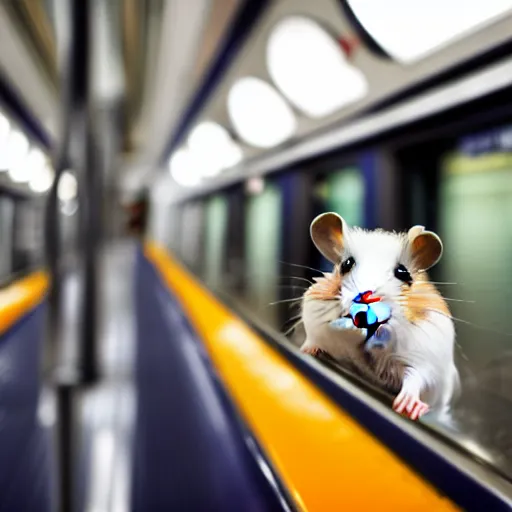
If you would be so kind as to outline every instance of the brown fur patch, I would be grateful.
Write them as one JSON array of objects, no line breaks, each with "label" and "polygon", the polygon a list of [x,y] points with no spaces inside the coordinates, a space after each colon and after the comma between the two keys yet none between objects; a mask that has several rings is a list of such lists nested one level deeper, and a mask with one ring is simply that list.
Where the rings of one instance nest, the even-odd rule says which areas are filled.
[{"label": "brown fur patch", "polygon": [[384,391],[394,396],[400,391],[402,385],[405,368],[404,363],[396,359],[387,351],[383,352],[380,348],[367,354],[362,347],[359,351],[353,355],[356,357],[349,357],[343,361],[338,361],[324,351],[319,351],[313,356],[322,361],[327,362],[336,369],[344,369],[364,379],[367,383],[380,388]]},{"label": "brown fur patch", "polygon": [[342,278],[338,268],[336,267],[332,273],[325,273],[323,277],[313,277],[314,283],[305,293],[305,298],[308,299],[308,298],[318,300],[333,300],[339,298],[341,291]]},{"label": "brown fur patch", "polygon": [[423,272],[415,275],[411,286],[404,284],[401,289],[400,300],[405,312],[406,319],[413,324],[425,318],[430,311],[437,311],[447,316],[451,316],[449,309],[447,304],[433,284],[429,282],[427,274]]}]

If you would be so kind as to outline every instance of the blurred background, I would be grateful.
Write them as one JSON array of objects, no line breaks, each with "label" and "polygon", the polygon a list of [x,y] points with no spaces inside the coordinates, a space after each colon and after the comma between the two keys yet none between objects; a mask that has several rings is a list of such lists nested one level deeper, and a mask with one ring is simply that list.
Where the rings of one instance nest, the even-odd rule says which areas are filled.
[{"label": "blurred background", "polygon": [[[73,276],[87,247],[87,218],[101,248],[133,238],[154,240],[167,248],[214,293],[275,333],[285,333],[294,346],[304,341],[300,326],[291,330],[301,311],[299,299],[315,275],[330,268],[311,244],[308,227],[316,214],[336,210],[350,225],[401,231],[419,223],[441,235],[445,248],[443,259],[431,273],[457,321],[456,361],[471,398],[461,404],[456,426],[433,425],[511,478],[512,470],[509,409],[512,398],[512,330],[509,323],[512,285],[512,1],[406,0],[91,0],[87,5],[86,43],[78,41],[72,2],[53,0],[0,0],[0,279],[6,287],[48,263],[48,206],[55,195],[59,256],[56,265]],[[124,245],[108,260],[110,292],[98,291],[111,317],[132,326],[126,338],[133,337],[132,289],[120,284],[133,266],[132,254]],[[119,344],[119,330],[111,346],[101,337],[109,328],[99,328],[100,361],[109,346],[105,373],[133,399],[134,343]],[[125,427],[133,420],[130,406],[112,421]],[[99,411],[121,395],[111,395],[87,409]],[[85,323],[69,321],[75,338]],[[83,45],[84,62],[71,49]],[[83,153],[87,136],[91,139],[91,153]],[[96,175],[96,183],[87,185],[87,173]],[[82,203],[98,217],[87,217]]]}]

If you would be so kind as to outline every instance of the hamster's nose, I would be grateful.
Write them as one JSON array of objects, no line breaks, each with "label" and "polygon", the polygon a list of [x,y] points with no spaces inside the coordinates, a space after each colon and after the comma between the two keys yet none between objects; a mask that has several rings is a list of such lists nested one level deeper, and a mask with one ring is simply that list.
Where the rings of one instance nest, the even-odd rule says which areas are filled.
[{"label": "hamster's nose", "polygon": [[381,297],[373,295],[374,291],[367,291],[357,295],[354,299],[353,302],[361,304],[369,304],[381,301]]}]

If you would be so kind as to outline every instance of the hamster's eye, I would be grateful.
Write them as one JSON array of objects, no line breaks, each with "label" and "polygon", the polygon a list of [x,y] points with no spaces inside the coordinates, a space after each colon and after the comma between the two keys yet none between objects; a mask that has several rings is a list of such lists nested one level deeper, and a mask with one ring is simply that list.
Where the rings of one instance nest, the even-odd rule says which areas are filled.
[{"label": "hamster's eye", "polygon": [[399,264],[395,269],[394,274],[396,278],[404,282],[411,284],[412,282],[412,277],[410,273],[407,269],[403,264]]},{"label": "hamster's eye", "polygon": [[347,274],[352,268],[353,267],[355,263],[355,259],[352,257],[350,257],[346,259],[346,260],[342,262],[341,267],[341,271],[343,275]]}]

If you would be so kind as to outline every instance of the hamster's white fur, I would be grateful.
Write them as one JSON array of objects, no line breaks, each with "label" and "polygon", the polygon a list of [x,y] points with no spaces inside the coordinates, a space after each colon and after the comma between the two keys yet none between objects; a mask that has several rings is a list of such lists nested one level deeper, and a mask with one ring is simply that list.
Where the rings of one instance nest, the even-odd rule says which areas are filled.
[{"label": "hamster's white fur", "polygon": [[[351,362],[363,366],[364,336],[359,329],[336,330],[330,326],[330,322],[347,314],[355,296],[369,290],[391,308],[391,316],[387,324],[393,334],[387,350],[375,349],[376,369],[385,358],[388,369],[392,368],[394,377],[400,376],[400,390],[394,402],[394,409],[415,419],[430,409],[446,409],[458,387],[459,377],[454,362],[455,329],[447,305],[435,287],[428,280],[425,270],[439,259],[442,246],[437,236],[419,227],[412,228],[407,235],[380,231],[369,231],[348,227],[340,217],[327,219],[329,225],[326,231],[326,218],[321,219],[321,229],[312,224],[312,237],[318,248],[335,263],[333,272],[318,280],[304,295],[302,316],[307,337],[302,349],[306,354],[322,350],[340,362]],[[412,276],[412,281],[406,284],[394,275],[398,264],[403,264]],[[339,265],[349,257],[355,258],[355,265],[343,276]],[[330,226],[339,222],[339,234],[336,226]]]}]

